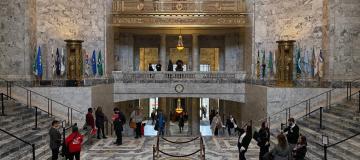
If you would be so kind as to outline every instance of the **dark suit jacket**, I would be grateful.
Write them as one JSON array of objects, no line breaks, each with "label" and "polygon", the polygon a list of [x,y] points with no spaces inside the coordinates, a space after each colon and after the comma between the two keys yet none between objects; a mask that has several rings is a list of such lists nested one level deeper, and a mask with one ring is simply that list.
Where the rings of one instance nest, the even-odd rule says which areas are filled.
[{"label": "dark suit jacket", "polygon": [[270,133],[269,128],[261,128],[258,133],[257,142],[258,140],[258,146],[263,147],[265,147],[265,144],[270,141]]},{"label": "dark suit jacket", "polygon": [[49,129],[50,143],[50,148],[53,149],[59,149],[61,145],[61,133],[57,130],[55,128],[51,127],[50,131]]},{"label": "dark suit jacket", "polygon": [[252,138],[252,137],[251,133],[250,135],[246,134],[244,138],[243,138],[241,142],[239,142],[241,135],[241,133],[238,139],[238,149],[240,150],[241,147],[244,147],[246,152],[247,150]]},{"label": "dark suit jacket", "polygon": [[295,125],[292,129],[291,126],[286,127],[284,130],[284,132],[287,132],[287,139],[288,143],[293,144],[297,144],[297,143],[299,136],[299,128],[295,123]]}]

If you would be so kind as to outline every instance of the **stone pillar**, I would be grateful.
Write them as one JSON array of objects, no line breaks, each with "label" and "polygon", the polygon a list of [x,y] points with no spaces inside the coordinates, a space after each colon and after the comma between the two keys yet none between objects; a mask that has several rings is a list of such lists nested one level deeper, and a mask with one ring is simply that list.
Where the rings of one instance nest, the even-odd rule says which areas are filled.
[{"label": "stone pillar", "polygon": [[198,98],[191,98],[191,104],[192,112],[190,112],[191,114],[191,121],[188,121],[192,123],[191,127],[191,130],[192,136],[199,136],[200,134],[200,99]]},{"label": "stone pillar", "polygon": [[199,51],[198,38],[198,34],[193,34],[192,37],[193,38],[192,43],[192,62],[193,66],[192,67],[192,71],[199,71],[200,65],[199,67],[200,59]]},{"label": "stone pillar", "polygon": [[160,62],[162,66],[161,70],[164,71],[166,71],[167,66],[166,59],[166,34],[161,34],[160,37],[161,41],[160,39],[160,54],[159,56]]}]

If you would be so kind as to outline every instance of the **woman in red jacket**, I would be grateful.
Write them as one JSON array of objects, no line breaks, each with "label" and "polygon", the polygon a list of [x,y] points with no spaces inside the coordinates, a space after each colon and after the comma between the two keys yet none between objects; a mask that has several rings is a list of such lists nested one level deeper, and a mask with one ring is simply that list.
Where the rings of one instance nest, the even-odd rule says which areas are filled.
[{"label": "woman in red jacket", "polygon": [[65,143],[68,150],[67,151],[67,159],[72,160],[73,160],[75,156],[75,158],[76,160],[80,160],[81,144],[82,146],[83,139],[83,135],[80,134],[78,130],[78,128],[75,124],[72,129],[72,134],[71,134],[66,138]]}]

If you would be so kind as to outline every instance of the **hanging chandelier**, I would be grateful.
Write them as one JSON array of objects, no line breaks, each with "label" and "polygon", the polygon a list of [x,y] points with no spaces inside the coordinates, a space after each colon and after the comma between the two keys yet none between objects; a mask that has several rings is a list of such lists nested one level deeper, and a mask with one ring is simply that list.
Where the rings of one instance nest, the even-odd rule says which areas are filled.
[{"label": "hanging chandelier", "polygon": [[176,47],[178,51],[182,51],[184,48],[183,40],[182,37],[181,32],[181,28],[180,30],[180,35],[178,37],[178,42]]},{"label": "hanging chandelier", "polygon": [[177,111],[175,112],[179,114],[183,112],[183,110],[181,106],[181,100],[182,99],[178,98],[177,103],[177,107],[175,111]]}]

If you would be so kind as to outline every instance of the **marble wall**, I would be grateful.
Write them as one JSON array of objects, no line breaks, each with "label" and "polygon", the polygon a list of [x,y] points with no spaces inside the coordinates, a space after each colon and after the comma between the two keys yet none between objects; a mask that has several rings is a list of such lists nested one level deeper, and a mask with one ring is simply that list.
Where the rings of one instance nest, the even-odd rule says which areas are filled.
[{"label": "marble wall", "polygon": [[324,52],[325,65],[324,70],[325,74],[324,78],[333,79],[343,79],[344,75],[351,78],[356,76],[360,72],[358,62],[360,60],[359,51],[359,25],[358,21],[360,16],[358,9],[360,6],[360,1],[356,0],[271,0],[247,0],[248,4],[255,1],[255,10],[254,35],[254,48],[252,62],[252,71],[253,77],[255,72],[253,64],[256,64],[257,50],[265,49],[267,53],[270,51],[276,51],[277,47],[276,41],[281,39],[288,40],[296,40],[302,48],[309,50],[314,46],[316,54],[319,54],[321,48]]},{"label": "marble wall", "polygon": [[35,0],[29,0],[25,1],[21,0],[2,0],[0,3],[0,76],[11,79],[15,79],[19,78],[24,79],[28,79],[32,73],[31,66],[33,59],[34,51],[36,43],[36,36],[35,38],[36,27]]}]

